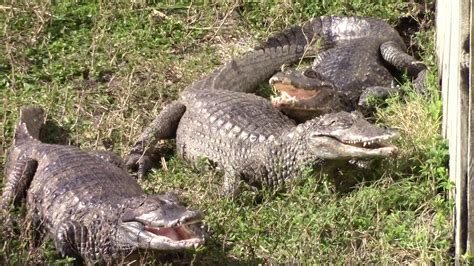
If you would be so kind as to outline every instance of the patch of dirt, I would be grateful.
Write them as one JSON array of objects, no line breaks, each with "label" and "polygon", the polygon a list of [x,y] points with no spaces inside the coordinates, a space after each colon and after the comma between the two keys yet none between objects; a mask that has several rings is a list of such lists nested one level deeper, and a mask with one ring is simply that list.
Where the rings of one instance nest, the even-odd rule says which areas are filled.
[{"label": "patch of dirt", "polygon": [[395,28],[399,33],[408,47],[408,51],[416,57],[420,58],[421,47],[417,45],[415,39],[414,41],[415,34],[421,30],[426,30],[434,26],[435,12],[435,2],[430,3],[426,3],[425,1],[416,0],[412,0],[408,3],[411,7],[409,12],[405,16],[401,17],[398,23]]}]

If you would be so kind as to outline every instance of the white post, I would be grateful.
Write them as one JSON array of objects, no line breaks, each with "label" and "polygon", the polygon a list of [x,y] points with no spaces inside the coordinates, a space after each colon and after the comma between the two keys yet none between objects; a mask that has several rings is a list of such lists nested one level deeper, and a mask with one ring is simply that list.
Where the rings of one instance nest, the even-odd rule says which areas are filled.
[{"label": "white post", "polygon": [[455,183],[455,188],[453,192],[453,197],[455,201],[454,225],[455,231],[455,254],[457,259],[466,252],[466,248],[468,236],[468,191],[467,187],[468,131],[468,117],[469,95],[468,85],[469,77],[468,73],[465,69],[463,46],[468,43],[470,15],[470,0],[437,0],[437,38],[438,60],[442,81],[443,117],[443,135],[447,138],[449,145],[449,152],[450,156],[449,169],[450,180]]}]

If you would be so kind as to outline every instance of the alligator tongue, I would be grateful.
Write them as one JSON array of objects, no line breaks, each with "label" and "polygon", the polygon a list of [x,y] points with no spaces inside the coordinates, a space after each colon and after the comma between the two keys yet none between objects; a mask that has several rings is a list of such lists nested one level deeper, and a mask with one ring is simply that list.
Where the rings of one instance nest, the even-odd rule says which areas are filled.
[{"label": "alligator tongue", "polygon": [[186,229],[179,227],[166,227],[160,228],[148,226],[147,225],[144,229],[154,234],[166,237],[175,241],[183,240],[188,239],[190,238],[190,234],[188,233]]},{"label": "alligator tongue", "polygon": [[281,92],[282,97],[298,99],[301,99],[313,97],[319,94],[320,90],[321,89],[315,88],[310,89],[312,90],[307,90],[298,88],[291,85],[283,84],[277,84],[273,86],[277,89],[277,90]]}]

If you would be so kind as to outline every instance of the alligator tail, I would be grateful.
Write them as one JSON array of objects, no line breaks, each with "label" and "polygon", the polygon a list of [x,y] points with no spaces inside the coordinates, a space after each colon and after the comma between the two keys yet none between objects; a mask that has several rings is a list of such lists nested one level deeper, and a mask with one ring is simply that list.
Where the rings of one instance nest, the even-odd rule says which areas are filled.
[{"label": "alligator tail", "polygon": [[283,64],[288,64],[298,62],[305,53],[304,47],[296,45],[288,45],[286,46],[271,47],[250,52],[242,56],[233,59],[210,74],[192,84],[189,89],[197,90],[206,89],[229,90],[249,93],[255,91],[258,85],[268,79],[279,70]]},{"label": "alligator tail", "polygon": [[270,37],[264,42],[255,48],[257,50],[265,49],[275,47],[281,47],[287,45],[296,45],[304,47],[311,43],[313,39],[316,34],[321,35],[322,33],[322,18],[314,18],[308,22],[307,22],[302,25],[293,26],[278,33]]},{"label": "alligator tail", "polygon": [[[282,65],[296,63],[303,57],[314,55],[318,48],[319,44],[323,45],[324,48],[328,48],[340,41],[348,40],[365,37],[374,34],[377,36],[386,36],[396,40],[400,45],[404,45],[398,34],[386,22],[373,18],[328,16],[330,17],[316,17],[301,26],[295,26],[271,37],[257,49],[242,56],[234,59],[220,67],[210,74],[192,84],[189,88],[195,90],[208,89],[229,90],[248,93],[255,92],[258,85],[268,79],[274,74],[279,71]],[[314,49],[313,46],[314,41],[321,42],[316,44]]]},{"label": "alligator tail", "polygon": [[400,45],[404,47],[404,42],[394,28],[384,21],[376,18],[368,17],[359,17],[324,16],[313,18],[307,22],[299,26],[294,26],[289,28],[270,37],[255,49],[262,49],[290,45],[297,45],[306,47],[309,44],[319,43],[326,49],[331,47],[340,41],[362,38],[370,36],[382,36],[388,40],[396,41]]},{"label": "alligator tail", "polygon": [[15,145],[19,145],[29,140],[34,139],[39,140],[40,131],[42,126],[44,122],[44,111],[41,107],[35,106],[29,106],[21,109],[20,115],[20,119],[19,123],[16,128],[15,135]]}]

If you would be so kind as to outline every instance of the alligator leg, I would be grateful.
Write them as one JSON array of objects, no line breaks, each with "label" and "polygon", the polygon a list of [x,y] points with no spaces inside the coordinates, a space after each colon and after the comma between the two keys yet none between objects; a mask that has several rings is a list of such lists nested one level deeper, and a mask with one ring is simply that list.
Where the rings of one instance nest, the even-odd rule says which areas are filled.
[{"label": "alligator leg", "polygon": [[416,91],[421,92],[426,92],[427,88],[427,76],[428,72],[425,68],[425,70],[420,71],[415,79],[414,78],[413,85]]},{"label": "alligator leg", "polygon": [[7,181],[4,187],[2,196],[0,200],[0,218],[4,224],[2,233],[6,236],[14,234],[13,229],[13,217],[9,214],[9,210],[12,204],[15,206],[20,202],[20,200],[26,197],[26,192],[36,171],[37,165],[37,161],[26,158],[8,162],[6,168],[6,179]]},{"label": "alligator leg", "polygon": [[224,173],[224,178],[223,189],[221,194],[224,196],[229,197],[234,197],[238,195],[240,191],[239,192],[241,177],[240,179],[240,174],[236,171],[232,169],[226,169]]},{"label": "alligator leg", "polygon": [[90,252],[87,250],[88,236],[88,232],[86,228],[73,221],[67,220],[61,222],[61,224],[56,231],[54,235],[54,244],[57,250],[64,256],[74,257],[76,259],[75,263],[80,263],[81,257],[81,252],[85,253]]},{"label": "alligator leg", "polygon": [[368,87],[362,92],[358,103],[359,107],[363,109],[364,110],[370,110],[374,107],[372,101],[372,100],[377,99],[383,99],[387,98],[390,94],[395,93],[399,91],[399,88],[394,86],[395,87],[375,86],[371,86],[373,87]]},{"label": "alligator leg", "polygon": [[185,105],[178,101],[175,101],[164,107],[158,116],[145,130],[135,143],[125,160],[127,168],[133,170],[138,169],[138,178],[142,178],[147,171],[151,169],[151,157],[153,154],[153,149],[159,140],[174,138],[175,137],[177,128],[180,120],[186,109]]},{"label": "alligator leg", "polygon": [[392,65],[400,71],[407,71],[410,76],[415,78],[414,87],[418,92],[424,93],[426,88],[426,76],[427,68],[422,62],[417,60],[412,56],[408,54],[396,43],[392,41],[384,42],[380,47],[380,51],[383,58],[387,62]]},{"label": "alligator leg", "polygon": [[20,200],[26,196],[26,192],[31,182],[36,171],[37,165],[38,165],[37,161],[26,157],[20,158],[8,164],[6,170],[6,177],[7,181],[3,190],[0,206],[0,211],[7,211],[12,204],[17,205]]},{"label": "alligator leg", "polygon": [[114,153],[110,151],[92,151],[88,153],[99,158],[109,163],[111,163],[125,170],[127,170],[126,166],[125,168],[125,163],[121,157]]},{"label": "alligator leg", "polygon": [[30,206],[32,205],[28,206],[27,212],[25,220],[30,222],[28,224],[27,231],[25,231],[29,234],[25,237],[31,240],[30,243],[30,249],[33,250],[40,248],[41,244],[44,243],[44,240],[47,234],[45,232],[43,226],[42,228],[43,221],[39,215],[38,216],[39,211],[36,206]]}]

